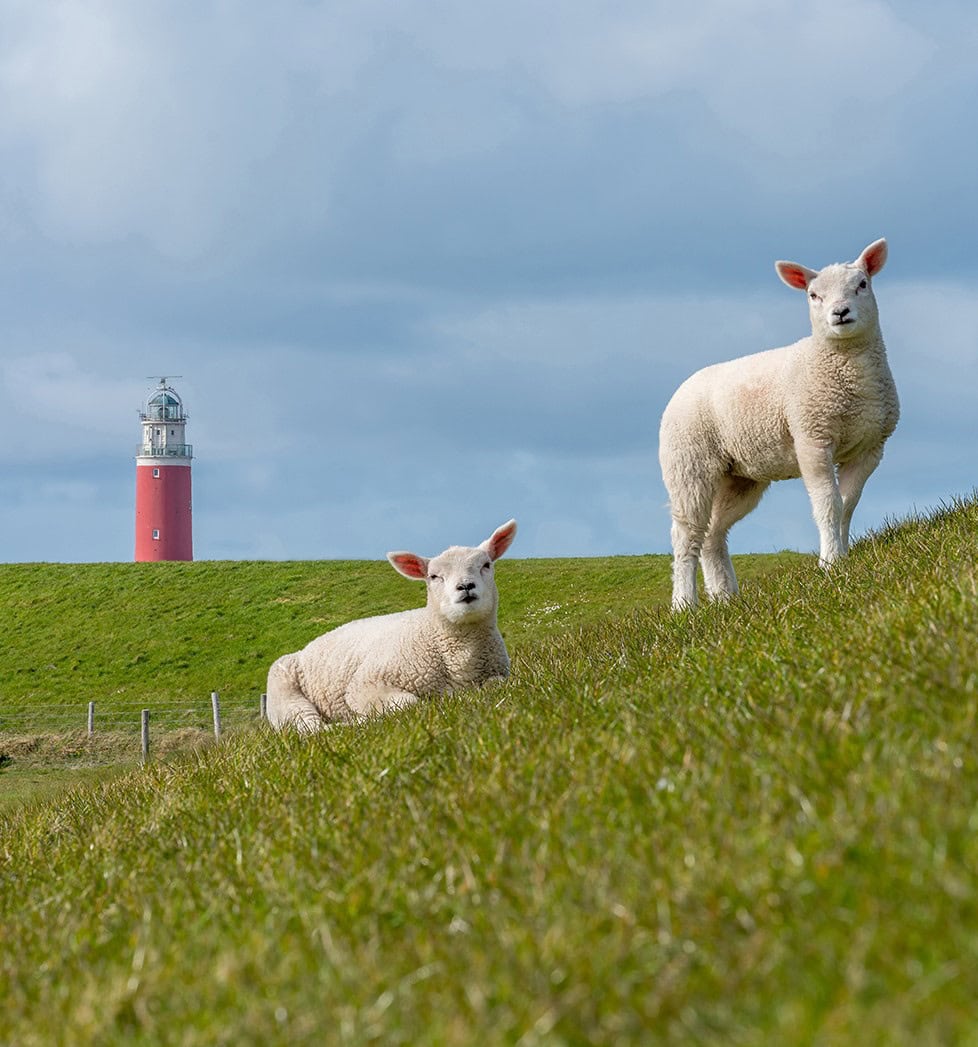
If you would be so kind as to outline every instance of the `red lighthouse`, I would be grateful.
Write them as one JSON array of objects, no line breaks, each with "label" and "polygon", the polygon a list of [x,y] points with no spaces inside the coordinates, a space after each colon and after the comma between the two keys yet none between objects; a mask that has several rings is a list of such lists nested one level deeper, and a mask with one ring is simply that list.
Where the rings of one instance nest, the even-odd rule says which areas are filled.
[{"label": "red lighthouse", "polygon": [[136,459],[135,562],[193,560],[192,537],[191,474],[192,446],[185,442],[186,415],[180,398],[164,377],[160,377],[156,389],[149,398],[141,415],[143,435]]}]

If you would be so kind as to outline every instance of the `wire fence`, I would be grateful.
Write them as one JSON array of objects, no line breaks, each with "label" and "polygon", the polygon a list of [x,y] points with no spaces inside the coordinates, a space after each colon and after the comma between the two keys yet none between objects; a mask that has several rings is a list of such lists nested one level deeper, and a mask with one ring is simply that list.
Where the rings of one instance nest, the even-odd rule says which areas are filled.
[{"label": "wire fence", "polygon": [[212,732],[218,742],[226,731],[255,725],[266,718],[266,694],[262,693],[254,698],[239,696],[221,698],[219,692],[213,691],[208,698],[169,699],[128,701],[45,703],[28,707],[22,706],[8,711],[0,707],[0,740],[32,735],[45,736],[82,735],[93,739],[106,735],[131,734],[140,737],[143,760],[148,759],[151,735],[190,729]]}]

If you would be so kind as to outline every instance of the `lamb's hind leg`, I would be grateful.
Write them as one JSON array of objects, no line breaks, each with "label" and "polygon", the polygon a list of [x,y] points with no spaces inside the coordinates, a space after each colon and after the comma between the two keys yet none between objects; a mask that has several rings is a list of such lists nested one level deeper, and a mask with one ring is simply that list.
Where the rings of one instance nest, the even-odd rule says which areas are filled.
[{"label": "lamb's hind leg", "polygon": [[697,601],[697,568],[706,530],[705,526],[692,524],[674,518],[671,530],[671,538],[673,553],[673,583],[672,606],[673,610],[696,607]]},{"label": "lamb's hind leg", "polygon": [[323,729],[328,725],[318,710],[306,697],[299,684],[293,655],[284,655],[270,667],[267,684],[267,714],[269,723],[278,729],[293,728],[302,733],[312,733]]},{"label": "lamb's hind leg", "polygon": [[672,520],[671,535],[673,554],[673,580],[672,609],[695,608],[697,601],[697,568],[709,525],[714,497],[723,472],[721,463],[712,456],[709,448],[674,424],[667,424],[665,415],[660,437],[660,459],[664,484],[669,495]]},{"label": "lamb's hind leg", "polygon": [[737,594],[739,590],[737,579],[729,554],[727,536],[732,525],[752,511],[758,504],[769,484],[741,477],[725,476],[718,486],[714,499],[709,529],[703,545],[702,560],[705,584],[708,595],[714,599],[726,599]]},{"label": "lamb's hind leg", "polygon": [[693,492],[681,491],[671,497],[672,517],[671,537],[673,553],[673,584],[672,609],[677,610],[695,607],[697,603],[697,568],[708,528],[715,484],[711,482],[701,485],[694,485]]}]

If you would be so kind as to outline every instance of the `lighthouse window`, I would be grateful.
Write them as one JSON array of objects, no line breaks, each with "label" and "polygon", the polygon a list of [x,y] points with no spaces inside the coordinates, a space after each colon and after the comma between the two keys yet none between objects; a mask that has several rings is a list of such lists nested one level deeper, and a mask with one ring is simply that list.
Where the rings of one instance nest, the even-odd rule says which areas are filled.
[{"label": "lighthouse window", "polygon": [[153,529],[152,536],[154,540],[158,540],[160,537],[160,533],[159,529]]},{"label": "lighthouse window", "polygon": [[154,466],[153,473],[154,474],[152,474],[154,478],[159,478],[160,474],[160,469],[155,467]]}]

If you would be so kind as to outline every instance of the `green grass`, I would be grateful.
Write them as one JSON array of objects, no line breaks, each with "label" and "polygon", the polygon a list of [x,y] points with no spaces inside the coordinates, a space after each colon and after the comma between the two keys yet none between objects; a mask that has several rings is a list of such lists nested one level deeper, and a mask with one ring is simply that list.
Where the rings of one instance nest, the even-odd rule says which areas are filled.
[{"label": "green grass", "polygon": [[[970,501],[869,537],[827,577],[806,557],[758,563],[741,600],[674,616],[664,611],[665,563],[658,558],[560,564],[503,561],[504,624],[515,665],[510,682],[309,739],[241,729],[226,742],[0,814],[0,1043],[516,1043],[933,1044],[978,1042],[978,776],[974,754],[978,686],[978,503]],[[337,597],[344,571],[364,570],[365,598],[383,565],[193,565],[215,573],[209,614],[221,609],[219,574],[230,567],[225,619],[187,660],[192,689],[256,685],[236,661],[242,650],[297,646],[309,621],[330,616],[320,589],[331,570]],[[93,567],[88,581],[111,603],[111,570]],[[279,570],[296,572],[287,593],[269,579]],[[107,683],[123,655],[101,655]],[[181,588],[204,593],[188,565]],[[130,643],[120,622],[115,642]]]},{"label": "green grass", "polygon": [[[0,564],[0,625],[4,638],[0,678],[0,723],[53,703],[79,706],[82,727],[88,700],[111,709],[149,704],[155,699],[208,701],[211,690],[244,699],[263,691],[268,666],[281,653],[299,648],[315,636],[355,617],[387,613],[424,603],[423,587],[398,576],[385,561],[223,562],[131,564]],[[546,637],[552,632],[668,601],[669,565],[665,556],[590,559],[500,561],[498,569],[502,598],[501,627],[518,642]],[[739,570],[748,581],[801,558],[796,554],[739,557]]]},{"label": "green grass", "polygon": [[[416,606],[423,602],[423,587],[399,577],[385,561],[375,562],[231,562],[61,565],[57,564],[0,565],[0,634],[5,637],[0,672],[0,811],[57,792],[58,787],[125,769],[140,761],[139,728],[141,709],[150,708],[153,753],[167,753],[208,745],[212,733],[211,691],[220,692],[224,730],[255,725],[268,666],[279,654],[298,649],[317,635],[353,618]],[[617,616],[669,600],[669,564],[665,556],[499,562],[499,576],[505,599],[500,624],[512,647],[585,623]],[[738,567],[748,583],[800,558],[795,554],[741,557]],[[90,742],[78,734],[86,728],[88,701],[96,702],[96,737]]]}]

